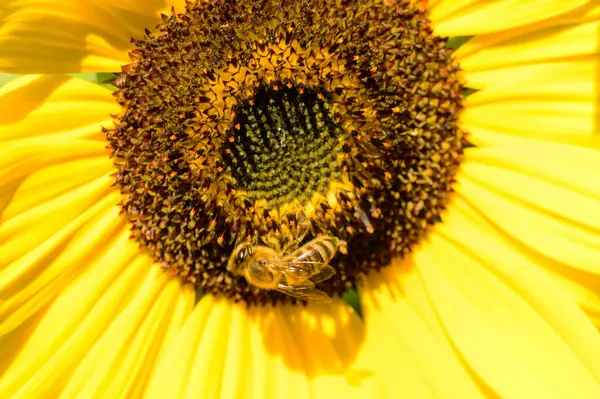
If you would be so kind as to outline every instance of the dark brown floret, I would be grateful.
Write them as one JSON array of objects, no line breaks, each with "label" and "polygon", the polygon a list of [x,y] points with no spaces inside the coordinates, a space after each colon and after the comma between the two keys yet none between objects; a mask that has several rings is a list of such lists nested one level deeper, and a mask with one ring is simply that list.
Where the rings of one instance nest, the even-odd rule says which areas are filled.
[{"label": "dark brown floret", "polygon": [[438,220],[446,205],[462,155],[463,138],[457,122],[463,96],[457,68],[444,39],[433,36],[422,0],[335,1],[325,0],[223,0],[207,2],[189,2],[185,13],[164,16],[164,23],[134,42],[136,47],[131,53],[133,63],[124,67],[116,97],[125,110],[107,134],[118,171],[115,178],[124,196],[123,208],[131,223],[134,238],[167,269],[209,293],[220,294],[251,304],[285,300],[280,294],[255,289],[226,271],[227,260],[235,246],[246,239],[256,243],[289,242],[309,229],[305,241],[323,233],[348,241],[348,255],[338,255],[331,264],[339,273],[318,286],[329,293],[340,294],[355,286],[359,275],[387,266],[392,256],[405,256]]}]

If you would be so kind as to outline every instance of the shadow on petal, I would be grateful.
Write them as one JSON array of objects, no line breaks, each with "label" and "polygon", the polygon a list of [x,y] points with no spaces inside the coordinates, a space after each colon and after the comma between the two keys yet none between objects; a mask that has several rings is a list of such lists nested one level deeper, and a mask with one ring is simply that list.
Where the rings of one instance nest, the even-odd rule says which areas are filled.
[{"label": "shadow on petal", "polygon": [[[0,109],[11,111],[0,114],[0,126],[9,125],[20,121],[26,118],[29,114],[37,109],[44,104],[47,99],[58,89],[71,78],[64,76],[59,77],[53,76],[42,76],[36,77],[33,76],[20,79],[18,83],[24,83],[16,87],[11,84],[7,85],[0,93]],[[0,134],[0,142],[3,138],[1,132]]]},{"label": "shadow on petal", "polygon": [[[339,375],[348,372],[362,346],[365,334],[364,325],[352,308],[341,301],[336,299],[331,305],[311,304],[271,308],[261,314],[251,311],[259,322],[263,333],[264,348],[274,356],[280,356],[289,368],[295,370],[302,370],[309,375]],[[369,370],[350,370],[354,379],[367,378],[371,374]]]}]

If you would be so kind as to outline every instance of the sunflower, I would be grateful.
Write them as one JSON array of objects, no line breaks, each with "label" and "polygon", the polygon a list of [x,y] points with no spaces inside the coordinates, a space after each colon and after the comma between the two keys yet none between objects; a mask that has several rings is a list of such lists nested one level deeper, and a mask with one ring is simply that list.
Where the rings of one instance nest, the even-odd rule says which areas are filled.
[{"label": "sunflower", "polygon": [[[0,70],[11,78],[0,90],[0,398],[381,397],[599,398],[600,394],[600,147],[597,106],[600,41],[600,2],[596,0],[285,0],[140,1],[136,0],[6,0],[0,6]],[[277,289],[261,289],[245,271],[237,275],[228,265],[240,246],[277,248],[277,257],[329,236],[333,251],[315,250],[336,273],[325,279],[292,283],[285,273],[269,271]],[[330,303],[303,302],[299,293],[310,298],[331,298]]]}]

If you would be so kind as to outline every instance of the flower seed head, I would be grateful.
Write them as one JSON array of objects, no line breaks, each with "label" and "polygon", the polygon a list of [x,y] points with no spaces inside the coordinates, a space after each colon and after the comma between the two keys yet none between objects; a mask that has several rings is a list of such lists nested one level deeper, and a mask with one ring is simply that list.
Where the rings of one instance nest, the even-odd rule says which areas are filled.
[{"label": "flower seed head", "polygon": [[283,247],[303,236],[304,242],[322,233],[347,241],[346,254],[338,254],[331,263],[338,273],[319,287],[331,294],[354,288],[359,275],[387,266],[392,256],[405,256],[438,220],[447,203],[461,158],[464,139],[457,122],[463,96],[463,87],[446,41],[433,35],[421,1],[225,0],[208,2],[188,2],[186,13],[164,16],[164,23],[135,42],[137,47],[131,52],[132,63],[123,69],[116,98],[125,109],[107,135],[118,171],[115,179],[123,195],[123,208],[131,224],[134,238],[167,269],[208,292],[255,304],[286,300],[276,292],[256,289],[227,271],[227,261],[234,248],[241,242]]}]

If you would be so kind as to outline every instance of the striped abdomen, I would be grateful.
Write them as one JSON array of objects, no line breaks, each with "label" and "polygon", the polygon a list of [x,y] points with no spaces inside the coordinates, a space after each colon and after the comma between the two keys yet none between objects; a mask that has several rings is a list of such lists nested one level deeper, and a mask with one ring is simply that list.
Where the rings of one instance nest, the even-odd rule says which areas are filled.
[{"label": "striped abdomen", "polygon": [[322,236],[309,242],[294,252],[289,257],[292,261],[311,262],[317,262],[327,264],[335,255],[339,245],[339,241],[337,238],[329,236]]}]

